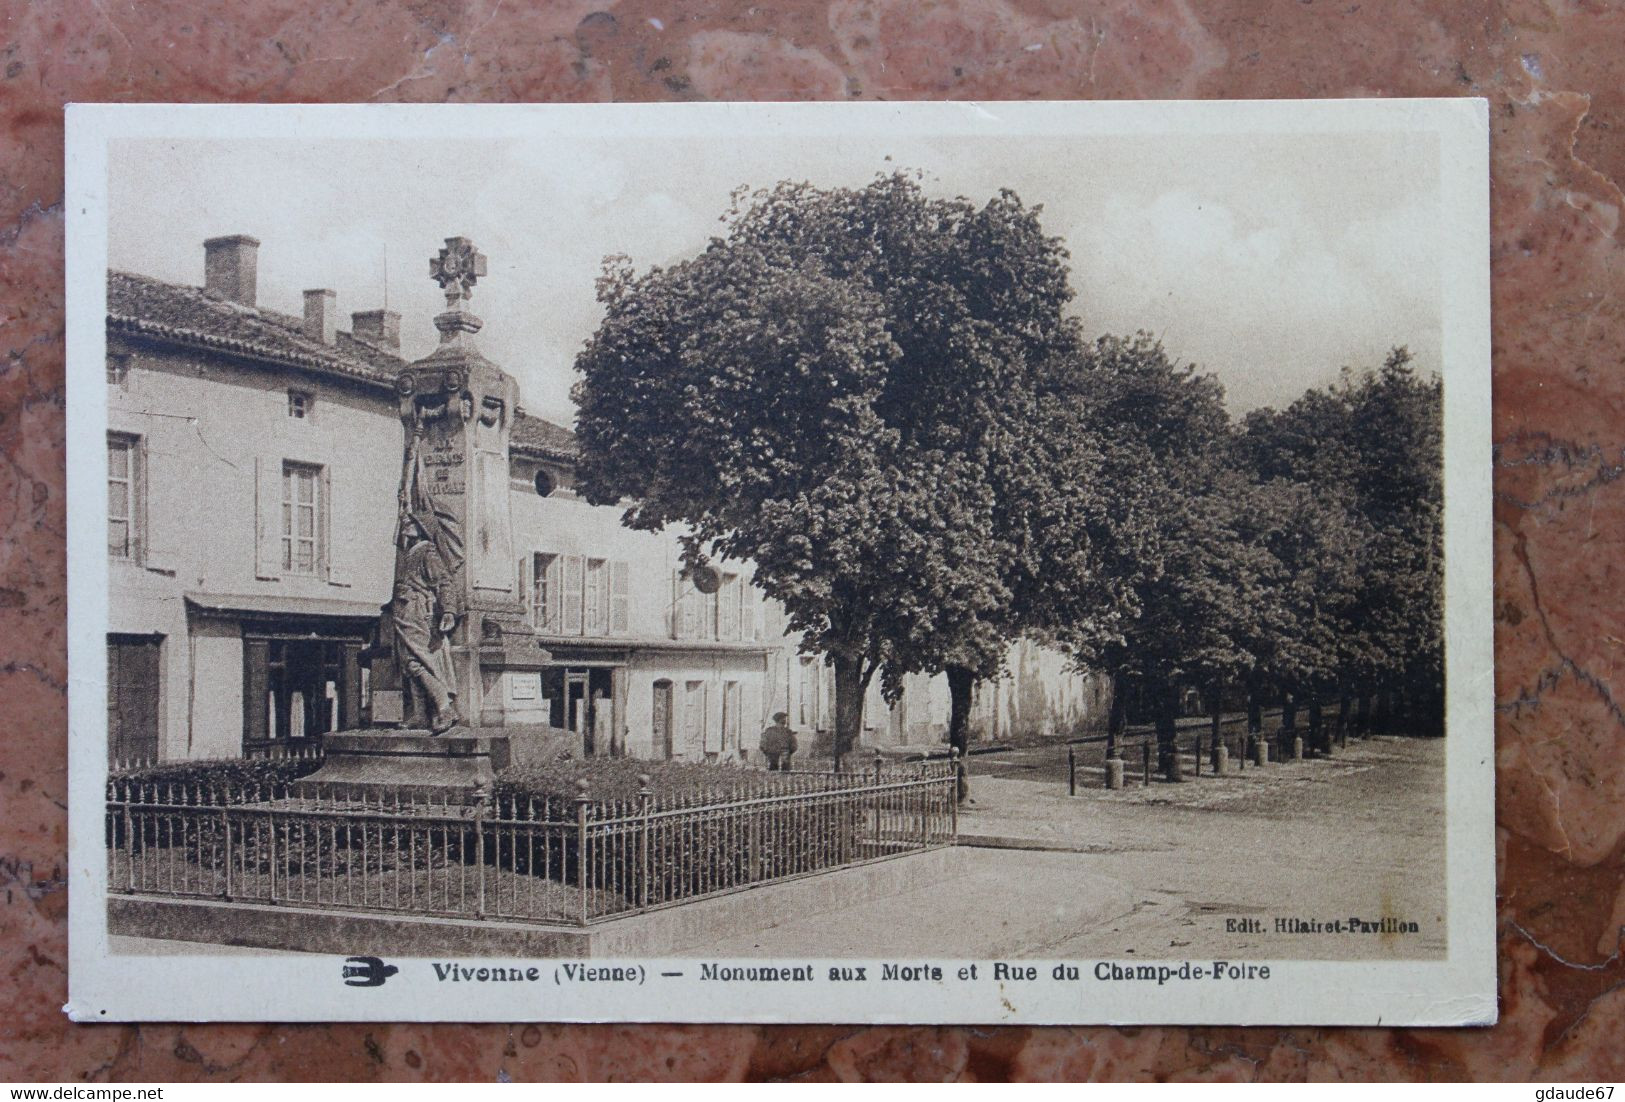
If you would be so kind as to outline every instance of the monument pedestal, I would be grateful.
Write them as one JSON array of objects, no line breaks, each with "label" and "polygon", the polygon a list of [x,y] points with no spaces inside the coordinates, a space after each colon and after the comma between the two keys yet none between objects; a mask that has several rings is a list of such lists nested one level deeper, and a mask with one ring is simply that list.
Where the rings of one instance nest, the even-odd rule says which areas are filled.
[{"label": "monument pedestal", "polygon": [[496,772],[507,767],[511,759],[510,741],[506,732],[461,728],[436,737],[423,730],[359,730],[330,733],[323,738],[324,764],[320,770],[303,779],[302,783],[365,786],[403,786],[465,791],[490,787]]},{"label": "monument pedestal", "polygon": [[324,765],[314,773],[302,779],[299,784],[328,784],[359,787],[434,789],[453,797],[491,788],[496,773],[512,765],[520,767],[538,766],[565,757],[581,757],[581,738],[577,733],[544,725],[517,725],[502,727],[459,727],[436,737],[423,730],[364,729],[330,733],[323,737]]}]

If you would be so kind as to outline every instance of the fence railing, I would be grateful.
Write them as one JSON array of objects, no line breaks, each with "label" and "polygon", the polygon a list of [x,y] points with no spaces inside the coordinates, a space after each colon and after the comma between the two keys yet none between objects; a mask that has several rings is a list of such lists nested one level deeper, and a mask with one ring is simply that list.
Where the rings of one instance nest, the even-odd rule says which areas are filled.
[{"label": "fence railing", "polygon": [[429,790],[384,790],[294,782],[272,786],[165,785],[113,780],[107,788],[106,829],[110,891],[309,907],[585,925],[596,921],[952,844],[958,828],[953,769],[934,763],[901,770],[792,777],[700,795],[660,796],[645,783],[633,799],[597,800],[582,786],[576,796],[455,798]]}]

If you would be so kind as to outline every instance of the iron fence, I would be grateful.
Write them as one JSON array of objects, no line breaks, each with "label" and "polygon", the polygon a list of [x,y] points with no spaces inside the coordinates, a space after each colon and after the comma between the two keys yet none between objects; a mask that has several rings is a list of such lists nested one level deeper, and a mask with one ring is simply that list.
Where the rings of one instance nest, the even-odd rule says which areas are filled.
[{"label": "iron fence", "polygon": [[273,785],[158,784],[112,780],[107,791],[106,833],[111,891],[307,907],[586,925],[601,920],[952,844],[958,828],[952,765],[929,763],[903,769],[742,780],[726,791],[675,795],[655,794],[646,779],[634,799],[596,800],[583,780],[575,796],[454,798],[436,790],[376,789],[297,782]]}]

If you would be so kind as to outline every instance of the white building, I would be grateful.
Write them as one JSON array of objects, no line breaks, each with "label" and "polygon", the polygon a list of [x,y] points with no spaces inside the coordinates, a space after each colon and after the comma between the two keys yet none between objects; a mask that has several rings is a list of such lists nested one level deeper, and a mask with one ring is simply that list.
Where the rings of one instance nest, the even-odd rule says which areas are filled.
[{"label": "white building", "polygon": [[[109,754],[122,759],[230,757],[368,722],[365,667],[357,660],[390,593],[395,503],[403,440],[392,381],[400,368],[398,315],[377,309],[353,314],[342,330],[332,290],[306,291],[303,317],[266,310],[257,303],[257,240],[239,235],[205,242],[204,287],[181,286],[119,271],[108,276]],[[591,753],[699,760],[737,757],[781,709],[809,747],[833,724],[833,678],[819,657],[799,655],[777,604],[759,599],[748,566],[721,565],[724,585],[713,596],[696,592],[681,576],[676,535],[629,532],[616,508],[590,506],[573,492],[575,437],[561,426],[521,415],[511,445],[511,507],[521,591],[552,662],[540,688],[551,723],[580,730]],[[1012,648],[1010,677],[981,687],[972,726],[981,738],[1067,732],[1103,722],[1110,695],[1103,678],[1072,673],[1061,656],[1024,642]],[[864,744],[931,746],[946,738],[946,680],[919,676],[893,709],[872,694],[865,711]]]}]

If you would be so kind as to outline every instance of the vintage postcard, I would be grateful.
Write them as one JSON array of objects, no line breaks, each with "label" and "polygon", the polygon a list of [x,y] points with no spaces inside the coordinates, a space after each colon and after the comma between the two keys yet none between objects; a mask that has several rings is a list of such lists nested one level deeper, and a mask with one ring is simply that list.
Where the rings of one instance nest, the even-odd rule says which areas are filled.
[{"label": "vintage postcard", "polygon": [[1494,1021],[1487,110],[1483,100],[1311,102],[70,107],[68,112],[72,1015],[76,1019],[666,1020],[763,1022],[1476,1024]]}]

